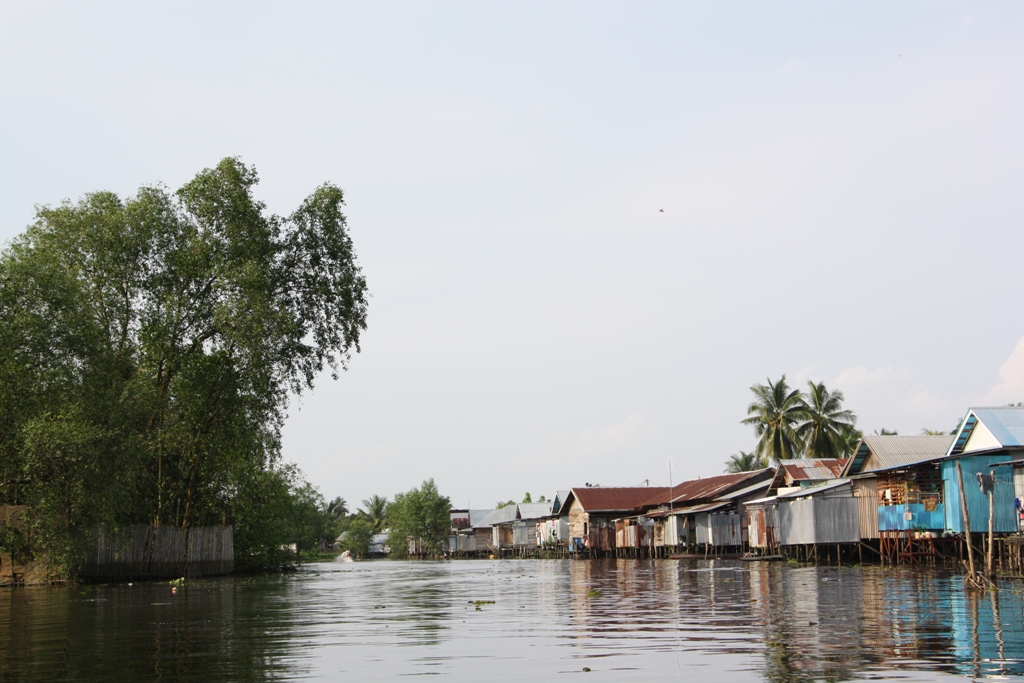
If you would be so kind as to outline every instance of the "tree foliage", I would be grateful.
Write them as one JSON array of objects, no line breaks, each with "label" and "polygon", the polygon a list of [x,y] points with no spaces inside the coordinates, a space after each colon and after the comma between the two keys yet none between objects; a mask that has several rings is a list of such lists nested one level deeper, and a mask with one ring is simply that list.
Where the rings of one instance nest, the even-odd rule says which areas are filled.
[{"label": "tree foliage", "polygon": [[844,429],[853,427],[857,420],[851,411],[842,407],[844,396],[840,390],[829,391],[822,382],[808,381],[809,390],[805,399],[805,420],[795,431],[805,445],[806,449],[805,457],[814,458],[841,458],[847,450],[847,440],[844,435]]},{"label": "tree foliage", "polygon": [[369,550],[372,538],[375,532],[372,524],[369,519],[356,517],[349,523],[344,535],[345,537],[341,544],[343,549],[350,551],[350,553],[358,558],[362,558],[366,556]]},{"label": "tree foliage", "polygon": [[414,488],[407,492],[396,494],[393,501],[387,508],[387,521],[389,529],[389,542],[392,557],[403,557],[409,554],[409,541],[413,541],[428,556],[441,556],[444,552],[451,527],[450,511],[451,505],[448,497],[440,495],[433,479],[428,479],[418,488]]},{"label": "tree foliage", "polygon": [[740,451],[739,454],[732,454],[727,461],[725,473],[738,473],[762,469],[763,465],[763,459],[754,453]]},{"label": "tree foliage", "polygon": [[803,443],[796,429],[806,418],[806,404],[800,391],[789,387],[784,374],[776,383],[769,379],[767,385],[756,384],[751,387],[756,399],[749,404],[747,411],[749,416],[741,422],[753,426],[759,439],[754,452],[764,459],[776,462],[780,460],[799,457],[803,450]]},{"label": "tree foliage", "polygon": [[385,496],[374,495],[369,498],[362,501],[363,507],[359,511],[359,515],[368,521],[374,533],[378,533],[382,531],[387,521],[387,515],[388,501]]},{"label": "tree foliage", "polygon": [[840,390],[831,391],[821,382],[808,381],[808,394],[789,387],[784,374],[777,382],[768,381],[767,385],[755,384],[750,388],[756,399],[748,405],[748,417],[741,423],[753,426],[758,439],[754,452],[763,462],[805,457],[816,458],[844,458],[851,453],[862,436],[856,427],[856,416],[843,406],[844,396]]},{"label": "tree foliage", "polygon": [[345,368],[366,324],[367,292],[342,212],[343,191],[327,183],[316,189],[289,217],[271,216],[253,195],[257,172],[231,157],[200,173],[174,194],[161,187],[145,187],[124,201],[112,192],[94,192],[77,201],[37,209],[37,220],[0,255],[0,504],[29,504],[39,511],[58,538],[75,528],[143,522],[178,525],[234,523],[239,564],[264,562],[289,534],[304,533],[280,516],[312,502],[295,475],[279,465],[280,433],[289,397],[310,388],[321,370]]}]

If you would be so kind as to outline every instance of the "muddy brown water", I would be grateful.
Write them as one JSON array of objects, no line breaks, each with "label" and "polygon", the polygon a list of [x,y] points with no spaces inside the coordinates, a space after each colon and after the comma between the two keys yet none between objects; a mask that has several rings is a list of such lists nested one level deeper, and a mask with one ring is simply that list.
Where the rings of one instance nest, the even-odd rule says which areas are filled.
[{"label": "muddy brown water", "polygon": [[292,575],[225,578],[192,583],[173,592],[167,582],[49,588],[0,589],[0,681],[165,681],[382,680],[428,675],[475,681],[560,680],[603,681],[784,681],[1024,679],[1024,602],[1020,583],[1005,581],[997,594],[967,594],[956,575],[943,570],[805,567],[732,561],[609,560],[605,561],[470,560],[449,562],[372,562],[307,565]]}]

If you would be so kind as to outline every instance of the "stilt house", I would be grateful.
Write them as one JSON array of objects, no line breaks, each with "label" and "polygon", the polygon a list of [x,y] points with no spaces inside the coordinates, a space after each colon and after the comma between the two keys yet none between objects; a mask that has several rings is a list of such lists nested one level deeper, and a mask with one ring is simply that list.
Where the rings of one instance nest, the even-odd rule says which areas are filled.
[{"label": "stilt house", "polygon": [[567,516],[571,551],[589,549],[608,552],[615,549],[615,520],[636,515],[643,510],[646,503],[651,500],[663,499],[669,495],[668,487],[579,487],[571,489],[562,504],[561,509]]},{"label": "stilt house", "polygon": [[918,530],[942,531],[945,527],[945,500],[942,477],[942,460],[948,451],[952,439],[952,435],[923,435],[919,436],[876,435],[863,437],[841,474],[851,479],[859,505],[858,512],[863,540],[879,538],[879,532]]},{"label": "stilt house", "polygon": [[1020,501],[1020,492],[1015,490],[1014,478],[1008,468],[996,465],[1024,456],[1024,407],[970,408],[955,434],[946,457],[940,464],[945,504],[944,513],[946,532],[961,533],[965,530],[960,503],[960,490],[955,464],[960,463],[962,469],[964,490],[973,533],[987,530],[989,511],[988,497],[979,488],[978,475],[988,476],[993,470],[997,473],[994,488],[994,532],[999,533],[1016,533],[1020,528],[1014,499]]}]

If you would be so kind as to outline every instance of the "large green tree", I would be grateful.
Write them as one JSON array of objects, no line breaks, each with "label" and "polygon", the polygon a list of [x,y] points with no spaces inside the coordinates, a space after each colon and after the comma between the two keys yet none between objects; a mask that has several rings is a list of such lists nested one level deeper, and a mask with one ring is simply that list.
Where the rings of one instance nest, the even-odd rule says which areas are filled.
[{"label": "large green tree", "polygon": [[366,324],[367,292],[342,212],[343,191],[328,183],[318,188],[287,218],[270,214],[254,196],[256,170],[229,157],[172,193],[161,187],[145,187],[125,200],[110,192],[91,193],[78,201],[38,209],[36,221],[0,255],[0,504],[29,504],[48,521],[44,526],[59,537],[75,527],[143,522],[179,525],[234,523],[239,564],[258,561],[288,530],[272,522],[301,485],[278,465],[280,433],[289,397],[309,388],[326,367],[336,376],[347,364]]},{"label": "large green tree", "polygon": [[407,492],[396,494],[393,501],[387,508],[387,521],[389,529],[389,542],[392,556],[403,557],[409,553],[409,540],[417,543],[424,553],[431,556],[438,556],[444,553],[451,527],[450,511],[451,507],[449,498],[440,494],[433,479],[428,479],[418,488],[414,488]]},{"label": "large green tree", "polygon": [[776,383],[768,379],[768,385],[756,384],[750,388],[756,399],[750,403],[747,410],[748,416],[741,423],[753,426],[758,439],[754,452],[760,457],[776,463],[780,460],[800,457],[804,450],[804,443],[797,431],[798,426],[807,419],[807,405],[800,390],[790,388],[784,374]]},{"label": "large green tree", "polygon": [[846,457],[851,449],[849,436],[856,423],[856,418],[850,410],[843,408],[844,395],[840,390],[829,391],[822,382],[809,381],[806,398],[805,419],[796,429],[797,436],[806,445],[805,458],[839,458]]}]

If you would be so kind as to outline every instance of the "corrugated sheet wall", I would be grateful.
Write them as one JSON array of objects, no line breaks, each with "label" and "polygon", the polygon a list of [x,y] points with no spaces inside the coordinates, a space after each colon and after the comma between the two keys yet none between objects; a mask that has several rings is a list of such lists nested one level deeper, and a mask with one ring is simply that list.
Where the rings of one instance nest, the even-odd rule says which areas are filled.
[{"label": "corrugated sheet wall", "polygon": [[776,503],[772,502],[768,504],[759,504],[755,506],[747,506],[748,522],[748,544],[753,548],[771,549],[777,545],[778,512]]},{"label": "corrugated sheet wall", "polygon": [[537,543],[536,522],[516,522],[512,524],[513,538],[513,546],[519,548],[536,547]]},{"label": "corrugated sheet wall", "polygon": [[858,501],[853,497],[815,498],[779,501],[778,514],[779,541],[781,545],[842,543],[856,542],[860,540]]},{"label": "corrugated sheet wall", "polygon": [[711,544],[717,546],[738,546],[742,545],[742,529],[739,514],[735,512],[729,512],[725,513],[713,513],[709,515],[709,521],[711,532]]},{"label": "corrugated sheet wall", "polygon": [[668,546],[677,546],[686,541],[680,541],[680,531],[681,527],[679,515],[669,515],[665,521],[664,544]]},{"label": "corrugated sheet wall", "polygon": [[877,499],[877,480],[873,478],[866,479],[852,480],[853,492],[858,504],[858,517],[861,539],[879,539],[879,521]]},{"label": "corrugated sheet wall", "polygon": [[[987,473],[993,469],[990,465],[1008,460],[1009,455],[976,455],[947,460],[942,463],[945,509],[944,519],[945,530],[961,534],[964,530],[955,462],[960,461],[962,468],[967,504],[973,533],[987,531],[989,511],[988,498],[980,491],[976,476],[978,472]],[[994,492],[994,529],[996,533],[1016,532],[1018,527],[1014,505],[1015,492],[1011,473],[1006,466],[995,468],[998,480]]]},{"label": "corrugated sheet wall", "polygon": [[944,530],[945,516],[943,504],[936,504],[932,510],[928,510],[926,504],[914,503],[913,504],[882,506],[877,507],[878,529],[885,531],[910,530],[934,530],[939,531]]}]

